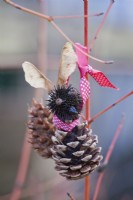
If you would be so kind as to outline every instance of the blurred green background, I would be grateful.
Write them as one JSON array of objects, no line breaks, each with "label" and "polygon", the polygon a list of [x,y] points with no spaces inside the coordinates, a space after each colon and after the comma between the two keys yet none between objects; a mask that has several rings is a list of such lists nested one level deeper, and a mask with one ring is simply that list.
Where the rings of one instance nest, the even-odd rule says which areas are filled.
[{"label": "blurred green background", "polygon": [[[25,82],[21,64],[25,61],[29,61],[33,63],[44,67],[44,72],[55,84],[57,76],[61,50],[66,41],[50,24],[36,17],[23,12],[8,5],[4,2],[0,0],[0,196],[2,200],[2,196],[11,192],[14,184],[20,158],[26,126],[27,116],[27,104],[31,104],[32,99],[35,94],[35,90]],[[133,89],[133,11],[132,13],[133,4],[133,0],[124,0],[122,1],[116,0],[105,24],[92,50],[91,55],[106,60],[114,60],[114,64],[108,65],[101,64],[90,60],[90,63],[94,68],[102,70],[120,90],[105,89],[98,86],[96,82],[90,78],[91,86],[91,116],[117,100],[119,98]],[[120,120],[123,112],[125,113],[126,119],[122,132],[111,157],[110,162],[106,170],[104,179],[98,200],[133,200],[133,174],[132,176],[133,163],[133,97],[131,97],[102,116],[92,124],[93,133],[98,134],[99,138],[99,145],[102,146],[102,154],[105,155]],[[45,160],[37,155],[34,151],[32,154],[24,188],[36,187],[41,183],[44,187],[44,191],[38,193],[32,196],[22,197],[22,199],[44,199],[48,200],[56,197],[56,199],[69,199],[65,194],[69,192],[78,200],[83,199],[83,180],[73,182],[69,182],[59,177],[58,173],[54,170],[54,163],[50,160]],[[51,16],[68,15],[83,15],[83,0],[69,0],[65,1],[57,0],[47,0],[43,1],[31,0],[17,0],[16,3],[31,9],[45,13]],[[83,18],[75,19],[56,19],[56,22],[59,26],[73,41],[83,43]],[[101,12],[105,12],[109,4],[110,0],[103,0],[99,2],[98,0],[89,0],[89,14]],[[89,18],[89,41],[91,41],[103,16]],[[95,171],[91,176],[91,198],[93,195],[98,174]],[[79,88],[79,75],[77,70],[72,76],[70,80],[73,85]],[[44,92],[44,103],[47,96],[47,92]],[[58,184],[54,185],[55,181]]]}]

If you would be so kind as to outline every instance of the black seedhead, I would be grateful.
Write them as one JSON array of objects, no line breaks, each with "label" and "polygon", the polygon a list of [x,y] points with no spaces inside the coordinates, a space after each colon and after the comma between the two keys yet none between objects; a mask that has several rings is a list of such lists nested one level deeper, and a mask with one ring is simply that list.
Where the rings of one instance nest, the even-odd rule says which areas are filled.
[{"label": "black seedhead", "polygon": [[48,104],[47,105],[52,112],[56,115],[57,115],[58,118],[64,122],[69,123],[75,120],[76,118],[77,120],[79,116],[78,116],[82,109],[83,105],[83,101],[81,96],[77,89],[71,86],[72,85],[67,86],[63,85],[64,86],[59,86],[58,84],[57,88],[54,88],[49,94]]}]

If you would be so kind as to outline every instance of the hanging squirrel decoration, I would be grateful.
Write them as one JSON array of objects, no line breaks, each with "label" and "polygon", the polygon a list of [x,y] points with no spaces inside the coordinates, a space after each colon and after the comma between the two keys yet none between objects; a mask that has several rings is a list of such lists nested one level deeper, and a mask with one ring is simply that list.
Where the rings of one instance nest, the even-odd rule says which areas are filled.
[{"label": "hanging squirrel decoration", "polygon": [[[57,83],[55,87],[50,80],[43,74],[32,64],[28,62],[24,62],[22,66],[25,73],[25,80],[33,87],[38,88],[42,88],[48,91],[48,96],[47,103],[46,107],[34,101],[32,106],[29,111],[28,132],[30,136],[30,143],[32,143],[34,149],[38,151],[40,155],[46,158],[53,158],[56,164],[55,169],[59,171],[61,175],[65,177],[70,180],[74,180],[82,178],[88,175],[95,169],[100,165],[100,161],[102,160],[102,156],[100,155],[101,147],[97,147],[98,140],[97,136],[92,134],[92,130],[88,128],[86,122],[80,123],[80,115],[82,111],[84,105],[90,94],[90,85],[86,77],[87,72],[96,80],[98,84],[104,87],[109,87],[117,89],[108,79],[102,72],[94,69],[88,65],[88,61],[86,56],[87,48],[78,43],[75,44],[76,48],[74,52],[71,42],[67,42],[64,46],[62,51]],[[68,84],[69,77],[75,70],[77,65],[80,72],[80,92],[75,88],[72,85]]]}]

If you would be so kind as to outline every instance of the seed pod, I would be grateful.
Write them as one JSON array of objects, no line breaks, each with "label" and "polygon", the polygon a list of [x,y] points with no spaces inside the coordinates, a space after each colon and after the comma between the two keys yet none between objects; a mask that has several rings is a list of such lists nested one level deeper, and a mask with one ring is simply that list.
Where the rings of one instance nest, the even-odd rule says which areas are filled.
[{"label": "seed pod", "polygon": [[62,121],[68,123],[74,121],[74,120],[79,118],[79,113],[81,112],[83,104],[83,101],[81,96],[79,92],[75,88],[70,85],[68,87],[64,85],[63,86],[59,86],[59,84],[55,89],[50,91],[49,96],[48,103],[47,105],[52,112]]}]

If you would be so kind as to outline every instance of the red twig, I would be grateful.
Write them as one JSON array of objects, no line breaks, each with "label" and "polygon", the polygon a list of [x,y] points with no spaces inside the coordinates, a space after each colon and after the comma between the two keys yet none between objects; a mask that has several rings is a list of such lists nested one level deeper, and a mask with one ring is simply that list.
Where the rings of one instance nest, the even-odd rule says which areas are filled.
[{"label": "red twig", "polygon": [[111,9],[114,2],[115,1],[111,0],[107,10],[104,16],[102,21],[99,26],[94,37],[90,43],[89,47],[89,51],[91,51],[93,47],[95,40],[97,39],[100,32],[105,22],[105,20],[106,20],[109,13]]},{"label": "red twig", "polygon": [[[89,200],[90,198],[90,180],[89,176],[87,176],[85,177],[85,181],[84,185],[85,183],[84,194],[84,198],[85,200]],[[89,37],[87,36],[89,35],[88,32],[89,27],[88,22],[88,18],[86,18],[84,17],[84,45],[88,48]],[[89,120],[90,116],[90,100],[88,97],[88,100],[86,102],[86,106],[85,110],[86,108],[85,114],[86,120]],[[84,16],[89,15],[88,14],[88,0],[84,0]],[[89,76],[88,78],[88,73],[86,76],[86,77],[88,81]]]},{"label": "red twig", "polygon": [[22,189],[26,176],[28,165],[30,157],[31,149],[30,145],[27,142],[27,133],[25,133],[25,136],[23,144],[21,153],[19,166],[17,175],[14,187],[10,197],[10,200],[18,200],[21,194]]},{"label": "red twig", "polygon": [[[53,27],[68,41],[72,43],[75,48],[75,43],[63,32],[59,26],[55,23],[53,18],[51,16],[45,15],[41,13],[34,11],[30,9],[28,9],[19,5],[20,4],[17,4],[9,0],[3,0],[3,1],[16,8],[28,13],[36,16],[48,21],[49,22],[50,22]],[[111,64],[113,63],[112,59],[111,61],[105,61],[94,57],[88,54],[87,54],[79,48],[79,52],[80,51],[88,57],[91,58],[91,59],[104,64]]]},{"label": "red twig", "polygon": [[109,110],[124,100],[130,96],[133,95],[133,91],[129,92],[129,93],[125,95],[117,101],[106,108],[95,115],[88,121],[88,124],[92,124],[90,123],[94,122],[95,118],[96,119]]},{"label": "red twig", "polygon": [[[108,150],[103,163],[104,164],[108,163],[114,149],[116,143],[123,127],[125,119],[125,116],[123,115],[121,120],[118,126],[114,136]],[[94,195],[93,200],[97,200],[98,195],[101,185],[104,175],[104,171],[101,173],[100,174],[98,178],[95,191]]]}]

